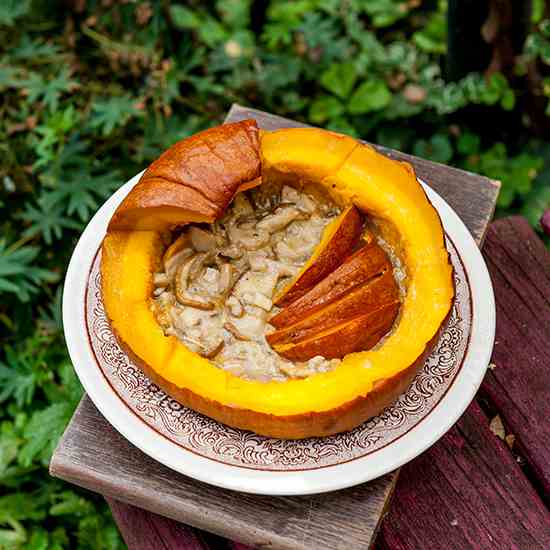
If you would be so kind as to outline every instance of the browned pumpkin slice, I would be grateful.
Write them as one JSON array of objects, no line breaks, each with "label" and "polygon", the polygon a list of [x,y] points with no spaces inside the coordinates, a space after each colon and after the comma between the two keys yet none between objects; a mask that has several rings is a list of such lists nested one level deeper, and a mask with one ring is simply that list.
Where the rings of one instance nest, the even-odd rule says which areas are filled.
[{"label": "browned pumpkin slice", "polygon": [[335,220],[326,227],[320,242],[311,258],[306,263],[295,278],[275,296],[273,301],[275,305],[280,306],[288,305],[302,296],[341,264],[344,259],[350,254],[360,238],[363,224],[361,214],[355,206],[350,206]]},{"label": "browned pumpkin slice", "polygon": [[391,268],[390,262],[383,250],[372,240],[371,243],[361,248],[345,260],[343,264],[325,278],[304,295],[282,310],[270,319],[270,324],[279,329],[296,323],[340,298],[357,287],[365,283],[372,278]]},{"label": "browned pumpkin slice", "polygon": [[287,360],[298,362],[306,361],[316,356],[321,355],[327,359],[340,358],[352,352],[368,350],[374,346],[390,329],[397,315],[399,308],[399,301],[394,301],[359,317],[326,330],[296,344],[276,344],[273,349]]},{"label": "browned pumpkin slice", "polygon": [[278,343],[297,343],[313,336],[338,324],[345,322],[374,310],[386,304],[399,299],[399,292],[391,270],[385,272],[349,293],[339,300],[287,328],[277,330],[265,336],[271,346]]},{"label": "browned pumpkin slice", "polygon": [[166,230],[185,222],[211,222],[220,217],[238,190],[253,187],[261,183],[261,167],[259,153],[259,138],[257,125],[252,119],[220,126],[206,130],[179,142],[172,146],[150,165],[137,184],[118,207],[110,221],[108,230]]}]

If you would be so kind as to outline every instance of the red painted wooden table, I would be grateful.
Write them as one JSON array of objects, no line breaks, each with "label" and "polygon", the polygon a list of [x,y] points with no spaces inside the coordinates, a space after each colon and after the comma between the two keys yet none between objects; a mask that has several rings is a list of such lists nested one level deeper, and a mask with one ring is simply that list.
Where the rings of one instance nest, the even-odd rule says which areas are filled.
[{"label": "red painted wooden table", "polygon": [[[550,422],[550,254],[523,218],[513,217],[491,223],[483,249],[494,286],[497,308],[497,331],[492,363],[477,398],[456,425],[433,447],[401,469],[393,499],[374,545],[377,550],[461,549],[484,548],[529,550],[550,548]],[[130,550],[179,549],[198,550],[223,548],[241,550],[249,548],[109,498],[114,516]]]}]

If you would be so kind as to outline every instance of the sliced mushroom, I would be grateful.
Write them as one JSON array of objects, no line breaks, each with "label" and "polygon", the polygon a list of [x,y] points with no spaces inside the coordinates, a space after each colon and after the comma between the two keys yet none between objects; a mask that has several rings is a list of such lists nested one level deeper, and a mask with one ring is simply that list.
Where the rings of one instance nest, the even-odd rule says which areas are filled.
[{"label": "sliced mushroom", "polygon": [[243,335],[236,326],[232,323],[228,321],[224,323],[223,327],[228,331],[237,339],[243,341],[250,341],[251,339],[247,336]]},{"label": "sliced mushroom", "polygon": [[275,250],[278,257],[282,260],[293,262],[297,262],[306,259],[310,254],[310,245],[306,242],[296,248],[293,247],[283,240],[275,244]]},{"label": "sliced mushroom", "polygon": [[176,270],[179,265],[188,258],[193,255],[193,250],[190,248],[186,248],[176,253],[163,263],[165,272],[170,279],[174,276]]},{"label": "sliced mushroom", "polygon": [[175,295],[179,302],[179,296],[183,297],[188,287],[189,273],[191,267],[197,258],[198,254],[193,254],[180,264],[176,270],[175,277]]},{"label": "sliced mushroom", "polygon": [[241,296],[244,302],[251,305],[256,306],[266,311],[270,311],[272,307],[272,301],[260,292],[249,292],[251,293],[246,293]]},{"label": "sliced mushroom", "polygon": [[170,278],[165,274],[167,273],[155,273],[153,276],[153,283],[157,288],[159,287],[163,287],[161,288],[168,286],[170,282]]},{"label": "sliced mushroom", "polygon": [[223,340],[221,340],[216,344],[207,348],[203,348],[203,351],[200,352],[200,355],[208,359],[212,359],[213,358],[221,352],[225,344]]},{"label": "sliced mushroom", "polygon": [[268,265],[266,261],[267,258],[266,255],[259,252],[252,252],[248,254],[248,258],[249,264],[251,269],[255,271],[267,271]]},{"label": "sliced mushroom", "polygon": [[194,260],[189,267],[188,276],[187,282],[196,281],[200,277],[204,267],[207,262],[209,255],[205,253],[197,254]]},{"label": "sliced mushroom", "polygon": [[183,233],[169,246],[164,253],[162,261],[165,272],[170,275],[177,265],[186,257],[192,254],[191,243],[187,233]]},{"label": "sliced mushroom", "polygon": [[238,329],[239,333],[252,340],[257,340],[261,338],[264,332],[266,321],[249,313],[240,318],[233,320],[233,325]]},{"label": "sliced mushroom", "polygon": [[228,226],[228,230],[231,240],[235,243],[237,243],[247,250],[257,250],[269,244],[270,236],[267,231],[257,228],[255,224],[245,224],[239,225],[232,223]]},{"label": "sliced mushroom", "polygon": [[290,203],[297,204],[301,197],[301,193],[293,187],[288,185],[283,185],[281,192],[281,201],[284,203]]},{"label": "sliced mushroom", "polygon": [[261,293],[267,297],[273,296],[273,295],[279,276],[277,272],[272,272],[268,271],[262,272],[248,271],[241,277],[235,286],[234,293],[239,297],[257,292]]},{"label": "sliced mushroom", "polygon": [[203,302],[187,296],[183,295],[184,296],[178,296],[178,302],[182,305],[206,311],[210,311],[215,309],[216,307],[215,303],[208,301]]},{"label": "sliced mushroom", "polygon": [[297,274],[300,269],[296,267],[283,262],[275,260],[267,260],[268,266],[268,270],[270,273],[275,274],[278,278],[285,277],[291,277]]},{"label": "sliced mushroom", "polygon": [[306,194],[302,194],[297,204],[298,208],[303,211],[309,214],[312,214],[318,210],[318,206],[311,196]]},{"label": "sliced mushroom", "polygon": [[212,232],[205,230],[195,226],[190,227],[188,232],[189,234],[190,241],[194,249],[198,252],[208,252],[216,247],[216,239]]},{"label": "sliced mushroom", "polygon": [[218,282],[218,293],[220,297],[224,298],[228,295],[232,288],[236,279],[234,275],[235,275],[235,270],[232,265],[228,263],[223,263],[220,269],[220,276]]},{"label": "sliced mushroom", "polygon": [[274,233],[283,229],[295,220],[300,218],[303,219],[304,213],[299,210],[294,206],[287,206],[283,207],[279,207],[274,214],[266,217],[256,224],[259,231],[266,231],[269,233]]},{"label": "sliced mushroom", "polygon": [[226,306],[232,316],[237,318],[241,318],[244,314],[244,310],[243,306],[237,297],[231,295],[226,302]]},{"label": "sliced mushroom", "polygon": [[196,254],[182,263],[177,269],[175,277],[175,291],[176,299],[180,304],[204,310],[213,310],[216,306],[212,301],[204,300],[188,292],[188,285],[191,278],[193,270],[202,269],[205,258],[205,254]]},{"label": "sliced mushroom", "polygon": [[289,362],[279,362],[279,369],[285,374],[290,377],[295,378],[305,378],[311,375],[314,371],[306,364],[293,364]]},{"label": "sliced mushroom", "polygon": [[243,249],[238,246],[234,244],[231,245],[221,249],[220,251],[220,255],[229,258],[234,259],[238,259],[242,257],[244,252]]},{"label": "sliced mushroom", "polygon": [[237,218],[244,216],[249,216],[254,214],[254,210],[250,202],[244,193],[240,193],[235,196],[232,204],[233,208],[233,215]]},{"label": "sliced mushroom", "polygon": [[171,319],[170,315],[174,302],[173,296],[168,293],[164,293],[151,302],[151,307],[153,312],[158,322],[165,332],[171,325]]}]

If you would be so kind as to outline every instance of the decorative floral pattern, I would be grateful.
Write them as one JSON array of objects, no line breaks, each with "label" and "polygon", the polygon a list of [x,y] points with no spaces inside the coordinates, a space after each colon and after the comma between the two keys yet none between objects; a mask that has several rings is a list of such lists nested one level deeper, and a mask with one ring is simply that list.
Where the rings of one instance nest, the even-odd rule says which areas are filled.
[{"label": "decorative floral pattern", "polygon": [[456,297],[450,319],[434,350],[406,393],[379,415],[350,432],[330,437],[295,441],[279,440],[228,427],[183,406],[168,396],[133,364],[118,344],[105,315],[100,288],[100,252],[96,257],[90,273],[87,292],[86,322],[92,348],[100,370],[123,402],[146,424],[182,448],[213,460],[241,467],[266,470],[307,470],[330,466],[362,457],[390,444],[415,426],[433,410],[451,385],[460,369],[467,349],[471,324],[471,297],[467,277],[456,250],[448,239],[447,244],[455,271]]}]

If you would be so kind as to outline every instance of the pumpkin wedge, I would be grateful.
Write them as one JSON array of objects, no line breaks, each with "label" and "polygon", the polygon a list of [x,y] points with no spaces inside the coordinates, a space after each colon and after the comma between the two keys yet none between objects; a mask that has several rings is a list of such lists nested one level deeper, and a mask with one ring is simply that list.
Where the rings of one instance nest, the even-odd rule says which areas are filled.
[{"label": "pumpkin wedge", "polygon": [[314,253],[294,278],[273,300],[275,305],[282,306],[292,303],[299,298],[341,264],[344,258],[349,255],[359,240],[362,230],[362,219],[358,210],[352,204],[324,230],[321,240]]},{"label": "pumpkin wedge", "polygon": [[387,270],[346,294],[341,298],[290,326],[275,331],[266,335],[266,339],[270,345],[291,342],[295,343],[311,337],[318,333],[362,315],[377,309],[386,304],[395,302],[399,300],[399,290],[391,271]]},{"label": "pumpkin wedge", "polygon": [[221,215],[237,191],[257,186],[260,182],[259,133],[255,121],[246,121],[212,128],[180,141],[163,153],[146,171],[115,212],[109,224],[109,230],[151,230],[156,231],[170,229],[184,222],[212,222]]},{"label": "pumpkin wedge", "polygon": [[397,315],[399,308],[399,301],[396,300],[351,320],[317,333],[312,337],[302,340],[297,343],[275,344],[274,349],[282,356],[291,361],[300,362],[306,361],[311,358],[320,355],[328,359],[343,357],[353,352],[368,350],[378,343],[382,336],[389,331]]},{"label": "pumpkin wedge", "polygon": [[[407,388],[434,345],[451,310],[454,294],[452,271],[439,218],[408,164],[389,159],[349,137],[317,129],[286,129],[259,134],[254,120],[210,129],[175,145],[152,164],[114,214],[102,247],[101,267],[103,300],[112,330],[133,361],[156,383],[179,402],[228,425],[269,436],[293,439],[333,434],[354,428],[393,402]],[[291,180],[318,186],[326,191],[344,211],[352,206],[373,221],[404,264],[406,275],[404,294],[393,329],[378,347],[345,355],[336,368],[301,379],[256,381],[236,376],[190,350],[174,335],[166,337],[150,306],[154,285],[153,279],[166,248],[162,236],[167,229],[198,221],[210,223],[220,217],[238,190],[260,178],[262,186]],[[353,330],[349,317],[338,314],[347,330]]]},{"label": "pumpkin wedge", "polygon": [[373,241],[362,247],[349,257],[335,270],[304,295],[283,309],[270,319],[270,324],[277,328],[287,327],[299,321],[342,297],[347,293],[385,271],[391,270],[392,266],[388,258],[380,246]]}]

